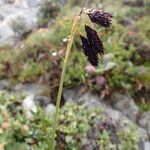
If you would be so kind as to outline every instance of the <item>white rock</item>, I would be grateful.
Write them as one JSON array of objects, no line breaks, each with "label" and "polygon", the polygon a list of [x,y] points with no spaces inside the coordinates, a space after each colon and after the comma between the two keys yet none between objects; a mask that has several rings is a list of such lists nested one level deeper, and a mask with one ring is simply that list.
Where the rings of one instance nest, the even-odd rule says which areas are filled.
[{"label": "white rock", "polygon": [[[46,0],[26,0],[29,7],[36,7],[42,4],[43,2],[46,1]],[[51,1],[49,0],[49,1]],[[48,1],[48,0],[47,0]]]},{"label": "white rock", "polygon": [[0,0],[0,5],[1,5],[5,4],[5,0]]},{"label": "white rock", "polygon": [[13,31],[14,29],[14,32],[21,34],[21,35],[25,33],[36,29],[37,27],[37,11],[34,9],[29,9],[31,10],[27,10],[25,11],[19,12],[13,15],[10,15],[4,20],[6,23],[7,24],[12,28]]},{"label": "white rock", "polygon": [[25,113],[28,118],[31,118],[32,116],[32,112],[36,112],[37,110],[37,109],[34,99],[35,95],[32,94],[30,95],[24,99],[24,100],[22,105]]},{"label": "white rock", "polygon": [[[13,90],[17,92],[26,93],[29,95],[33,94],[36,95],[45,95],[45,93],[49,93],[50,87],[46,85],[42,84],[30,83],[26,83],[24,84],[18,84],[15,86],[14,86]],[[36,98],[35,99],[36,101]]]},{"label": "white rock", "polygon": [[104,63],[105,65],[109,62],[111,62],[114,57],[114,54],[112,53],[107,53],[109,54],[105,54],[103,58]]},{"label": "white rock", "polygon": [[52,116],[54,115],[56,108],[53,104],[50,104],[46,106],[45,111],[46,114],[51,117]]},{"label": "white rock", "polygon": [[150,142],[148,141],[144,143],[144,150],[150,150]]},{"label": "white rock", "polygon": [[15,33],[11,28],[9,25],[4,22],[3,22],[1,23],[0,24],[0,46],[1,44],[4,45],[13,45],[14,44],[16,39],[15,38]]},{"label": "white rock", "polygon": [[11,15],[13,16],[14,15],[17,13],[24,11],[26,9],[21,8],[23,7],[18,7],[10,4],[7,4],[0,6],[0,17],[4,19],[3,20],[7,17]]},{"label": "white rock", "polygon": [[116,63],[114,62],[108,62],[105,67],[104,70],[105,71],[109,71],[115,68],[116,67]]},{"label": "white rock", "polygon": [[137,76],[140,76],[146,74],[148,70],[149,69],[144,66],[139,66],[137,69]]},{"label": "white rock", "polygon": [[3,80],[5,79],[1,80],[0,81],[0,90],[6,89],[10,89],[11,87],[11,86],[8,80]]},{"label": "white rock", "polygon": [[15,0],[10,3],[6,2],[3,4],[2,5],[3,0],[0,0],[0,45],[7,45],[14,46],[19,41],[21,36],[25,34],[23,33],[28,33],[28,32],[36,30],[38,26],[38,19],[40,4],[44,3],[43,2],[43,0]]}]

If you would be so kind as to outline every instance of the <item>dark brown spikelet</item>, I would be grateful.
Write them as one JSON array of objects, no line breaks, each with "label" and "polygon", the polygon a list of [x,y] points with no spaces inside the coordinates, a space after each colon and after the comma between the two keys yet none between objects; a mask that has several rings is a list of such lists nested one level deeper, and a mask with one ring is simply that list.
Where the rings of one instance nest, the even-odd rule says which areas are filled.
[{"label": "dark brown spikelet", "polygon": [[108,28],[106,27],[110,27],[112,23],[112,16],[113,18],[112,14],[111,14],[107,12],[103,12],[105,11],[92,9],[87,13],[90,19],[93,23],[97,23],[95,24]]},{"label": "dark brown spikelet", "polygon": [[105,54],[104,53],[104,49],[103,44],[96,31],[87,25],[85,25],[85,30],[87,35],[87,39],[91,46],[93,51],[97,54],[99,53],[101,55]]},{"label": "dark brown spikelet", "polygon": [[87,40],[84,36],[80,35],[82,46],[82,48],[85,54],[86,55],[88,60],[91,64],[92,65],[96,67],[96,65],[97,67],[99,63],[97,54],[94,52],[90,43],[88,40],[88,38]]}]

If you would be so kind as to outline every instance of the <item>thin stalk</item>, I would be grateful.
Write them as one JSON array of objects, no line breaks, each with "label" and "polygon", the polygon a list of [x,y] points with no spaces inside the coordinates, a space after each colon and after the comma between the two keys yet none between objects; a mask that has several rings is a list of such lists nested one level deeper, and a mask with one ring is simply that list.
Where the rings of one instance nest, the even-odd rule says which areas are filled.
[{"label": "thin stalk", "polygon": [[53,129],[52,133],[52,137],[51,141],[50,150],[54,150],[55,136],[57,125],[58,124],[59,112],[61,99],[63,88],[64,79],[67,65],[70,54],[70,53],[72,46],[76,29],[81,17],[80,18],[81,13],[80,13],[75,17],[71,32],[71,35],[68,41],[66,52],[66,53],[63,65],[61,76],[60,80],[58,93],[57,97],[56,106],[56,111],[54,116],[54,120],[52,128]]}]

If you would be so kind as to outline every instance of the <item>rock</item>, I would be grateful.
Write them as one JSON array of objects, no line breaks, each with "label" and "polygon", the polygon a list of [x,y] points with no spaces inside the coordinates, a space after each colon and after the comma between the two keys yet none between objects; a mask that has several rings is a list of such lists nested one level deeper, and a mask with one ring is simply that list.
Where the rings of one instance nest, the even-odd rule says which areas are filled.
[{"label": "rock", "polygon": [[75,87],[77,88],[72,88],[64,90],[63,95],[64,99],[66,102],[71,101],[72,101],[79,104],[83,104],[88,107],[92,107],[90,108],[94,107],[105,108],[106,106],[101,100],[100,102],[100,98],[98,96],[94,95],[90,92],[81,93],[81,91],[80,93],[82,87]]},{"label": "rock", "polygon": [[130,96],[125,95],[115,92],[116,93],[112,93],[111,99],[113,107],[118,110],[131,119],[131,120],[136,121],[137,113],[138,115],[139,110],[134,101]]},{"label": "rock", "polygon": [[27,117],[27,118],[31,118],[32,116],[32,112],[36,112],[37,110],[37,109],[34,99],[35,95],[32,94],[30,95],[23,100],[23,104],[22,105],[25,113]]},{"label": "rock", "polygon": [[134,23],[133,20],[132,20],[128,18],[125,18],[121,20],[120,19],[119,23],[124,26],[130,26]]},{"label": "rock", "polygon": [[0,5],[1,5],[5,4],[5,0],[0,0]]},{"label": "rock", "polygon": [[128,117],[133,120],[136,121],[136,116],[139,110],[137,106],[135,104],[133,100],[130,100],[130,101],[126,99],[127,100],[122,100],[118,101],[115,105],[115,109],[118,109],[119,110]]},{"label": "rock", "polygon": [[115,68],[116,67],[116,63],[114,62],[108,62],[105,66],[104,71],[106,71],[104,72],[109,71]]},{"label": "rock", "polygon": [[46,114],[51,117],[52,116],[54,115],[56,108],[53,104],[50,104],[46,106],[45,111]]},{"label": "rock", "polygon": [[0,17],[3,18],[3,21],[6,17],[15,15],[15,14],[20,12],[24,10],[23,9],[22,7],[17,7],[13,5],[7,4],[0,6]]},{"label": "rock", "polygon": [[78,87],[74,87],[76,88],[65,89],[63,92],[63,97],[66,102],[69,101],[75,101],[76,103],[76,99],[77,101],[80,94],[78,93],[80,93],[80,89],[82,88]]},{"label": "rock", "polygon": [[139,66],[137,69],[137,74],[135,75],[139,76],[144,75],[147,73],[147,68],[144,66]]},{"label": "rock", "polygon": [[142,0],[123,0],[124,5],[127,5],[137,7],[142,7],[144,5],[144,1]]},{"label": "rock", "polygon": [[8,80],[0,80],[0,90],[6,89],[10,89],[10,87],[11,89],[10,84]]},{"label": "rock", "polygon": [[26,0],[28,1],[28,5],[31,7],[35,7],[40,6],[43,4],[43,0]]},{"label": "rock", "polygon": [[7,22],[3,22],[1,23],[0,24],[0,45],[12,45],[17,42],[16,41],[15,33],[8,24],[5,23]]},{"label": "rock", "polygon": [[144,150],[150,150],[150,142],[148,141],[144,143]]},{"label": "rock", "polygon": [[142,114],[138,122],[141,127],[147,130],[147,131],[150,137],[150,111],[148,112],[146,112]]},{"label": "rock", "polygon": [[[113,119],[111,120],[118,126],[118,130],[123,130],[121,129],[129,130],[131,126],[136,119],[136,114],[138,113],[138,109],[134,102],[129,96],[123,95],[117,93],[114,95],[113,96],[114,99],[119,101],[117,101],[115,101],[117,104],[117,108],[119,108],[119,110],[117,110],[113,109],[110,105],[106,105],[105,101],[102,101],[100,97],[97,95],[92,94],[91,92],[87,92],[81,93],[81,87],[75,87],[77,88],[65,89],[63,93],[64,99],[66,102],[71,101],[75,102],[76,103],[81,104],[89,108],[96,108],[102,111],[102,117],[109,119]],[[148,140],[148,136],[147,131],[142,128],[138,127],[137,128],[137,132],[141,141]],[[120,103],[121,100],[122,104],[120,104]],[[100,121],[99,119],[98,123]],[[115,105],[114,103],[113,105]],[[131,117],[131,121],[130,119]]]},{"label": "rock", "polygon": [[37,7],[43,4],[43,0],[22,0],[18,1],[15,1],[14,4],[19,6],[30,7]]},{"label": "rock", "polygon": [[60,0],[61,4],[64,5],[67,3],[67,0]]},{"label": "rock", "polygon": [[149,140],[149,137],[146,130],[140,127],[139,126],[137,131],[139,132],[137,132],[139,136],[139,140],[141,141],[145,141]]},{"label": "rock", "polygon": [[27,9],[27,10],[16,13],[13,15],[9,15],[9,16],[5,18],[4,22],[10,26],[17,36],[19,36],[19,37],[26,33],[37,29],[37,20],[38,22],[37,15],[37,10],[35,9]]},{"label": "rock", "polygon": [[107,53],[109,54],[105,54],[103,58],[103,61],[106,66],[108,64],[106,63],[112,62],[113,58],[114,58],[114,54],[112,53]]},{"label": "rock", "polygon": [[45,107],[51,102],[51,98],[50,97],[37,95],[36,97],[35,95],[34,101],[35,99],[35,103],[36,101],[40,106]]},{"label": "rock", "polygon": [[[104,108],[104,116],[107,118],[109,118],[113,120],[114,124],[116,124],[118,126],[118,130],[120,130],[124,129],[128,131],[132,125],[133,124],[132,120],[131,120],[122,113],[118,111],[108,107],[108,106]],[[144,141],[149,139],[147,132],[147,131],[142,128],[138,127],[137,128],[137,133],[139,137],[139,141]]]},{"label": "rock", "polygon": [[43,2],[43,0],[0,0],[0,5],[4,4],[2,5],[6,4],[4,5],[8,4],[12,4],[11,5],[25,8],[30,7],[36,7],[42,4]]},{"label": "rock", "polygon": [[140,146],[139,145],[140,150],[150,150],[150,142],[148,141],[144,141],[146,142],[140,142],[139,144]]},{"label": "rock", "polygon": [[141,56],[143,60],[150,61],[150,44],[149,43],[145,43],[138,46],[140,47],[137,47],[137,50]]},{"label": "rock", "polygon": [[43,5],[43,0],[15,0],[10,2],[2,0],[0,0],[0,45],[6,45],[15,46],[20,39],[24,34],[28,33],[37,29],[38,25],[39,8]]},{"label": "rock", "polygon": [[[98,96],[94,95],[90,92],[82,93],[81,95],[81,87],[75,87],[77,88],[73,88],[65,90],[64,90],[63,94],[65,102],[66,101],[73,101],[79,104],[83,104],[87,106],[94,107],[104,108],[104,109],[108,107],[107,105],[102,102],[102,101]],[[135,104],[133,99],[129,96],[120,94],[121,93],[113,93],[111,97],[112,107],[118,110],[131,119],[131,120],[136,121],[136,117],[139,111],[138,107]]]},{"label": "rock", "polygon": [[123,122],[125,122],[123,121],[129,122],[129,119],[126,117],[122,115],[122,113],[116,110],[106,107],[108,109],[105,109],[105,112],[104,112],[107,117],[111,118],[116,122],[120,122],[120,118],[122,123]]},{"label": "rock", "polygon": [[93,95],[89,93],[87,93],[85,94],[78,99],[78,103],[80,104],[84,104],[86,107],[95,108],[100,108],[98,109],[103,110],[107,108],[107,106],[101,101],[100,100],[98,97]]},{"label": "rock", "polygon": [[50,87],[46,85],[33,83],[20,84],[22,83],[18,84],[16,86],[15,85],[13,90],[17,92],[24,92],[30,95],[30,94],[39,95],[49,96],[50,94]]}]

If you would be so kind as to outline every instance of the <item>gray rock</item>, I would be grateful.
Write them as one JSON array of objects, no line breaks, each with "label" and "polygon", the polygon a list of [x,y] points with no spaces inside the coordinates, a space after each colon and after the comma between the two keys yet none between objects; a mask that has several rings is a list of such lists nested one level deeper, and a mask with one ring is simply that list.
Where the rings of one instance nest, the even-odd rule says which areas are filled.
[{"label": "gray rock", "polygon": [[[112,119],[115,123],[116,124],[117,124],[121,131],[123,129],[127,130],[130,130],[130,126],[131,127],[133,123],[132,120],[131,120],[125,116],[125,115],[120,112],[110,108],[106,108],[105,110],[104,108],[104,112],[107,118],[112,118]],[[149,138],[146,130],[142,129],[144,128],[137,127],[137,133],[139,137],[139,140],[142,141],[148,140]]]},{"label": "gray rock", "polygon": [[137,69],[137,76],[139,76],[143,75],[147,73],[147,68],[144,66],[139,66]]},{"label": "gray rock", "polygon": [[144,143],[144,150],[150,150],[150,142],[148,141]]},{"label": "gray rock", "polygon": [[7,23],[5,24],[8,24],[16,34],[20,36],[27,32],[32,31],[36,29],[37,29],[37,20],[38,22],[37,15],[37,10],[35,9],[27,9],[27,10],[16,13],[14,15],[10,15],[7,17],[6,17],[4,21]]},{"label": "gray rock", "polygon": [[105,65],[110,62],[112,62],[113,58],[114,58],[114,54],[112,53],[107,53],[109,54],[105,54],[103,58],[103,61]]},{"label": "gray rock", "polygon": [[72,88],[64,90],[63,95],[63,97],[66,102],[69,101],[75,101],[76,103],[76,99],[77,101],[80,94],[78,93],[80,93],[80,89],[82,88],[78,87],[74,87],[76,88]]},{"label": "gray rock", "polygon": [[149,140],[149,137],[146,130],[140,127],[138,127],[138,131],[137,129],[138,133],[140,142],[141,141],[145,141]]},{"label": "gray rock", "polygon": [[144,5],[144,1],[142,0],[123,0],[123,3],[126,5],[138,7],[140,7]]},{"label": "gray rock", "polygon": [[0,0],[0,5],[1,5],[5,4],[5,0]]},{"label": "gray rock", "polygon": [[[114,101],[117,103],[117,107],[119,107],[119,111],[114,109],[109,105],[107,105],[102,101],[100,97],[91,93],[92,92],[87,92],[81,93],[81,87],[76,87],[78,88],[72,88],[64,91],[63,95],[66,102],[71,101],[75,102],[76,103],[84,105],[89,108],[97,108],[101,110],[102,111],[102,115],[104,118],[111,119],[113,120],[120,130],[124,129],[129,131],[130,127],[136,119],[136,114],[138,111],[137,107],[136,106],[132,101],[133,101],[132,99],[125,95],[124,96],[120,94],[116,94],[112,97],[119,101]],[[137,126],[137,130],[140,140],[141,141],[148,140],[148,136],[147,131],[142,128],[138,127]],[[121,104],[117,102],[120,101],[126,102],[122,104]],[[122,108],[123,110],[123,111],[121,110]],[[129,119],[130,117],[131,119],[131,120]],[[128,102],[127,100],[128,97]],[[124,107],[126,108],[123,108]],[[128,110],[125,110],[126,109]]]},{"label": "gray rock", "polygon": [[24,99],[22,104],[23,108],[24,111],[27,117],[27,118],[31,118],[32,116],[32,112],[36,112],[37,110],[36,104],[34,100],[35,95],[32,94],[30,95]]},{"label": "gray rock", "polygon": [[146,42],[142,44],[137,47],[137,50],[140,55],[141,55],[142,59],[147,60],[145,61],[150,61],[150,44]]},{"label": "gray rock", "polygon": [[0,45],[7,45],[14,46],[20,39],[25,33],[28,33],[37,29],[38,25],[38,16],[40,5],[42,5],[43,1],[44,0],[24,0],[7,2],[3,3],[4,1],[1,0],[0,3]]},{"label": "gray rock", "polygon": [[109,71],[115,68],[117,64],[114,62],[108,62],[105,66],[104,71]]},{"label": "gray rock", "polygon": [[54,115],[56,108],[53,104],[50,104],[46,106],[45,111],[46,114],[51,117]]},{"label": "gray rock", "polygon": [[12,5],[21,7],[25,8],[30,7],[36,7],[42,4],[44,2],[42,1],[46,1],[44,0],[1,0],[4,1],[3,4],[12,4]]},{"label": "gray rock", "polygon": [[139,124],[142,128],[146,129],[150,137],[150,111],[148,112],[146,112],[142,114],[140,118],[138,124],[139,122]]},{"label": "gray rock", "polygon": [[18,7],[13,5],[7,4],[0,6],[0,18],[3,18],[3,20],[7,17],[12,15],[13,17],[13,15],[22,11],[23,11],[22,7]]},{"label": "gray rock", "polygon": [[[94,107],[105,108],[103,109],[108,108],[108,106],[102,102],[101,98],[97,96],[92,94],[91,92],[81,93],[81,87],[75,87],[77,88],[73,88],[65,90],[64,90],[63,94],[65,102],[66,101],[73,101],[79,104],[83,104],[87,106]],[[119,94],[121,93],[113,93],[111,97],[112,100],[111,100],[113,108],[117,109],[118,110],[123,113],[123,114],[131,119],[131,120],[136,121],[136,116],[139,111],[139,110],[134,101],[130,96]]]},{"label": "gray rock", "polygon": [[45,95],[43,96],[49,95],[50,91],[50,90],[49,86],[48,86],[41,84],[31,83],[28,83],[24,84],[17,84],[16,87],[15,85],[13,90],[17,92],[24,92],[30,95],[30,94],[39,95]]},{"label": "gray rock", "polygon": [[[126,130],[130,132],[130,128],[133,124],[132,120],[131,120],[122,113],[118,111],[108,107],[109,106],[105,107],[104,112],[104,114],[106,118],[111,118],[116,125],[118,126],[119,130],[125,129]],[[139,141],[144,141],[149,139],[147,132],[147,131],[142,128],[138,127],[137,128],[137,133],[139,137]]]},{"label": "gray rock", "polygon": [[[43,0],[25,0],[28,6],[31,7],[36,7],[41,5],[42,3],[43,5]],[[47,1],[48,1],[49,0],[47,0]]]},{"label": "gray rock", "polygon": [[0,80],[0,90],[6,89],[10,89],[10,87],[11,89],[10,84],[8,80]]},{"label": "gray rock", "polygon": [[133,24],[134,23],[132,19],[128,18],[125,18],[121,20],[118,22],[124,26],[129,26]]},{"label": "gray rock", "polygon": [[139,109],[136,105],[134,101],[131,97],[127,95],[123,95],[119,93],[113,93],[111,97],[112,100],[112,104],[114,108],[120,111],[125,115],[131,119],[131,120],[136,121],[136,117],[139,111]]},{"label": "gray rock", "polygon": [[0,24],[0,45],[13,45],[16,41],[15,33],[8,24],[5,23],[7,22],[3,22],[1,23]]},{"label": "gray rock", "polygon": [[88,92],[82,93],[81,90],[82,87],[75,87],[77,88],[73,88],[64,90],[63,94],[64,100],[67,101],[65,102],[72,101],[76,103],[85,105],[85,106],[93,108],[94,107],[104,108],[107,107],[101,100],[100,102],[100,98],[96,95],[94,95],[90,92]]},{"label": "gray rock", "polygon": [[[130,122],[128,118],[126,117],[120,112],[116,110],[112,109],[107,106],[106,108],[105,106],[105,115],[110,118],[111,118],[116,122],[120,122],[121,123],[122,122],[123,124],[124,120],[126,122]],[[121,122],[120,121],[121,118]]]},{"label": "gray rock", "polygon": [[60,0],[61,4],[65,5],[67,2],[67,0]]},{"label": "gray rock", "polygon": [[34,99],[36,103],[38,103],[40,106],[45,107],[51,102],[51,98],[46,96],[44,96],[36,95]]},{"label": "gray rock", "polygon": [[148,141],[144,141],[146,142],[140,142],[139,145],[140,150],[150,150],[150,142]]}]

